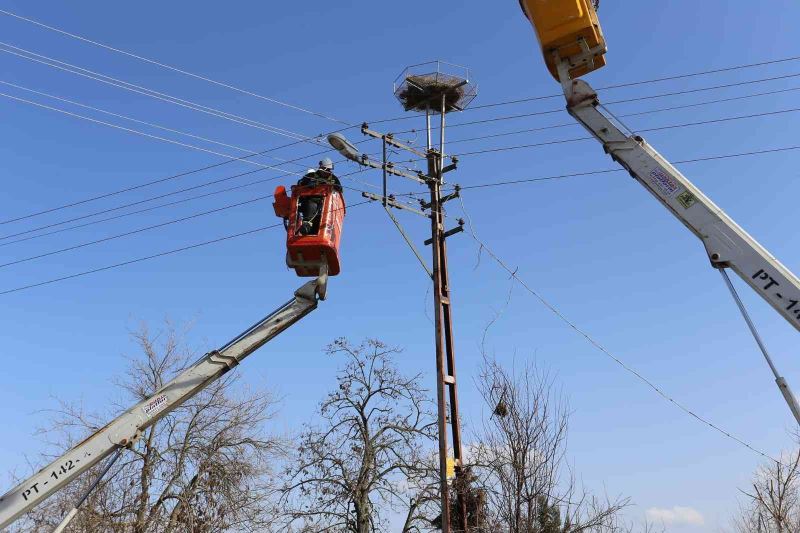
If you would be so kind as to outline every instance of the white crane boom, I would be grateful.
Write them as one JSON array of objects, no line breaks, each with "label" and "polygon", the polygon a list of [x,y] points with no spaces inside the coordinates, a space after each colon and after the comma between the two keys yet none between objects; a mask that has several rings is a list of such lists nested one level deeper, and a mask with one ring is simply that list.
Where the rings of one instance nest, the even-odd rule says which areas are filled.
[{"label": "white crane boom", "polygon": [[727,268],[733,270],[796,329],[800,331],[800,280],[708,198],[702,192],[638,135],[626,135],[619,127],[628,129],[607,110],[608,117],[599,110],[603,107],[591,85],[579,79],[573,79],[603,67],[606,63],[607,48],[596,11],[600,2],[587,0],[519,0],[522,10],[535,29],[546,65],[553,76],[560,82],[567,101],[567,111],[602,144],[606,152],[626,170],[703,242],[712,266],[718,269],[774,375],[777,384],[796,420],[800,425],[800,407],[786,381],[779,373],[727,272]]},{"label": "white crane boom", "polygon": [[156,392],[149,398],[137,404],[77,445],[47,466],[0,497],[0,530],[37,505],[119,448],[132,445],[148,427],[219,378],[256,350],[317,308],[317,294],[324,298],[327,275],[316,280],[308,282],[295,292],[294,298],[290,300],[221,348],[208,353]]},{"label": "white crane boom", "polygon": [[570,80],[567,72],[568,64],[562,63],[559,69],[566,98],[568,112],[602,144],[606,152],[623,167],[703,242],[712,266],[719,269],[729,268],[735,272],[795,328],[800,330],[800,280],[664,158],[641,137],[625,135],[616,124],[599,110],[600,104],[596,92],[583,79]]}]

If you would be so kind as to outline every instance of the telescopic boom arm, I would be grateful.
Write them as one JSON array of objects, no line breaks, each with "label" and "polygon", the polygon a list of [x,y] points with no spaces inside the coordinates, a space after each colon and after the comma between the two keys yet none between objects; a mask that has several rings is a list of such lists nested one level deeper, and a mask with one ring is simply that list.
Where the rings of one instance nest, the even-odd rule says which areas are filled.
[{"label": "telescopic boom arm", "polygon": [[800,330],[800,280],[726,214],[644,140],[638,136],[627,136],[599,110],[600,104],[596,93],[585,81],[562,78],[569,113],[597,139],[611,157],[629,171],[630,175],[642,185],[702,241],[712,266],[719,269],[729,268],[735,272],[795,328]]},{"label": "telescopic boom arm", "polygon": [[596,93],[586,81],[570,79],[569,71],[573,63],[564,60],[557,66],[567,103],[567,111],[602,144],[605,152],[621,165],[680,221],[702,241],[712,266],[719,270],[768,364],[775,378],[775,382],[798,424],[800,424],[800,407],[786,380],[779,373],[725,270],[733,270],[796,329],[800,331],[800,280],[726,214],[642,138],[636,135],[627,135],[600,110],[601,106]]},{"label": "telescopic boom arm", "polygon": [[22,515],[121,447],[129,447],[138,440],[143,431],[236,366],[246,357],[317,308],[318,295],[324,296],[327,278],[323,277],[307,283],[296,291],[293,298],[224,346],[205,355],[146,400],[137,404],[64,454],[49,465],[14,488],[0,498],[0,531]]},{"label": "telescopic boom arm", "polygon": [[748,234],[655,150],[640,136],[623,134],[621,123],[617,124],[599,110],[602,106],[595,92],[587,82],[576,78],[605,66],[607,49],[596,11],[598,3],[587,0],[519,0],[523,11],[535,29],[546,65],[562,87],[567,103],[567,111],[602,144],[606,152],[623,167],[703,242],[712,266],[720,270],[727,280],[724,268],[733,270],[796,329],[800,330],[800,280]]},{"label": "telescopic boom arm", "polygon": [[548,69],[561,84],[567,103],[567,111],[603,145],[604,150],[702,241],[712,266],[718,269],[771,370],[776,382],[796,421],[800,425],[800,407],[788,384],[778,371],[727,273],[727,269],[733,270],[796,329],[800,331],[800,280],[748,234],[642,138],[632,133],[628,135],[621,130],[626,127],[608,111],[604,114],[596,93],[586,81],[575,78],[603,67],[607,50],[596,11],[598,3],[587,0],[519,0],[524,13],[534,27]]}]

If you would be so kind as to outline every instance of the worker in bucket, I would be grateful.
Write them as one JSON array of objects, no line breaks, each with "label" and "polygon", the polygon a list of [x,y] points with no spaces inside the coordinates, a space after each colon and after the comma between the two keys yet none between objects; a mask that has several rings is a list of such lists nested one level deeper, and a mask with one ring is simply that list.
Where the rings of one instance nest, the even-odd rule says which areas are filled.
[{"label": "worker in bucket", "polygon": [[[332,184],[337,192],[342,192],[342,187],[338,178],[333,174],[334,166],[332,159],[326,157],[320,161],[318,169],[309,169],[303,177],[298,182],[298,186],[305,187],[313,187],[323,184]],[[301,198],[298,212],[301,222],[297,232],[303,235],[307,235],[311,233],[314,225],[314,221],[320,214],[323,198],[314,196],[305,196]]]}]

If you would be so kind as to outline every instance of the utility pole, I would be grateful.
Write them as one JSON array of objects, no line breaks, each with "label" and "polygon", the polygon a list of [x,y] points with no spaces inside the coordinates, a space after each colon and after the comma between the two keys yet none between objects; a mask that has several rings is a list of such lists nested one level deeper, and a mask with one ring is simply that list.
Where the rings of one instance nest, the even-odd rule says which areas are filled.
[{"label": "utility pole", "polygon": [[[454,228],[445,231],[445,203],[459,197],[459,187],[455,184],[453,192],[442,196],[445,174],[456,169],[458,160],[452,156],[450,165],[445,165],[445,136],[446,116],[449,112],[462,110],[477,96],[477,87],[470,82],[468,70],[461,67],[437,61],[406,68],[394,83],[394,94],[406,110],[425,113],[427,146],[425,152],[395,139],[393,135],[372,131],[366,123],[361,127],[364,134],[383,141],[383,162],[379,163],[358,152],[354,145],[339,134],[329,136],[330,143],[344,156],[362,165],[383,170],[383,196],[363,192],[364,197],[380,201],[433,282],[437,413],[441,510],[441,528],[444,533],[468,532],[468,518],[462,482],[464,460],[462,446],[456,374],[454,335],[446,240],[451,236],[463,231],[463,220]],[[405,210],[431,218],[431,237],[424,242],[432,247],[432,270],[425,261],[389,208]],[[429,201],[420,201],[421,211],[399,201],[387,193],[387,180],[389,175],[406,177],[429,187]],[[398,167],[387,160],[387,145],[410,152],[427,161],[427,173]],[[458,517],[453,517],[448,472],[453,469],[456,480]],[[440,116],[438,147],[433,146],[434,130],[431,120],[436,113]]]},{"label": "utility pole", "polygon": [[[433,288],[436,364],[437,404],[441,506],[442,510],[442,532],[451,532],[450,497],[447,481],[448,459],[448,447],[447,424],[449,419],[452,438],[453,462],[457,479],[461,476],[463,456],[456,377],[455,354],[450,295],[449,273],[444,225],[444,203],[450,198],[442,198],[441,193],[443,178],[445,119],[445,99],[442,95],[440,137],[440,148],[438,152],[428,145],[428,175],[436,178],[429,181],[431,220],[431,242],[433,261]],[[467,521],[465,500],[462,494],[457,494],[457,501],[460,512],[460,524],[455,524],[460,531],[467,531]],[[430,110],[426,110],[427,134],[431,138]],[[461,224],[458,229],[464,229]]]}]

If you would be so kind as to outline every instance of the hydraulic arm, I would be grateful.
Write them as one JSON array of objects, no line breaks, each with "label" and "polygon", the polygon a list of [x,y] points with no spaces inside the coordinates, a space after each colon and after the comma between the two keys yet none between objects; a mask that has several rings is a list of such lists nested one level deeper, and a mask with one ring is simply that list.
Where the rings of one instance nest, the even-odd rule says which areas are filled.
[{"label": "hydraulic arm", "polygon": [[795,328],[800,330],[800,280],[717,206],[641,137],[625,135],[614,122],[602,113],[596,93],[584,80],[561,79],[568,102],[567,111],[603,145],[605,151],[622,166],[702,241],[712,266],[720,269],[729,268],[735,272]]},{"label": "hydraulic arm", "polygon": [[606,46],[596,13],[597,2],[586,0],[520,0],[520,5],[537,32],[545,62],[563,88],[568,112],[602,144],[605,151],[702,241],[712,266],[719,270],[769,366],[777,384],[796,420],[800,425],[800,408],[786,381],[779,373],[727,273],[727,269],[733,270],[796,329],[800,331],[800,280],[747,233],[644,140],[641,136],[623,133],[624,125],[603,113],[596,93],[586,81],[574,78],[605,66]]},{"label": "hydraulic arm", "polygon": [[327,275],[308,282],[296,291],[293,298],[219,349],[209,352],[147,399],[137,404],[77,445],[37,473],[24,481],[0,498],[0,531],[19,517],[105,458],[121,448],[130,446],[138,440],[144,430],[153,425],[161,418],[229,371],[249,355],[317,308],[319,294],[324,296]]}]

